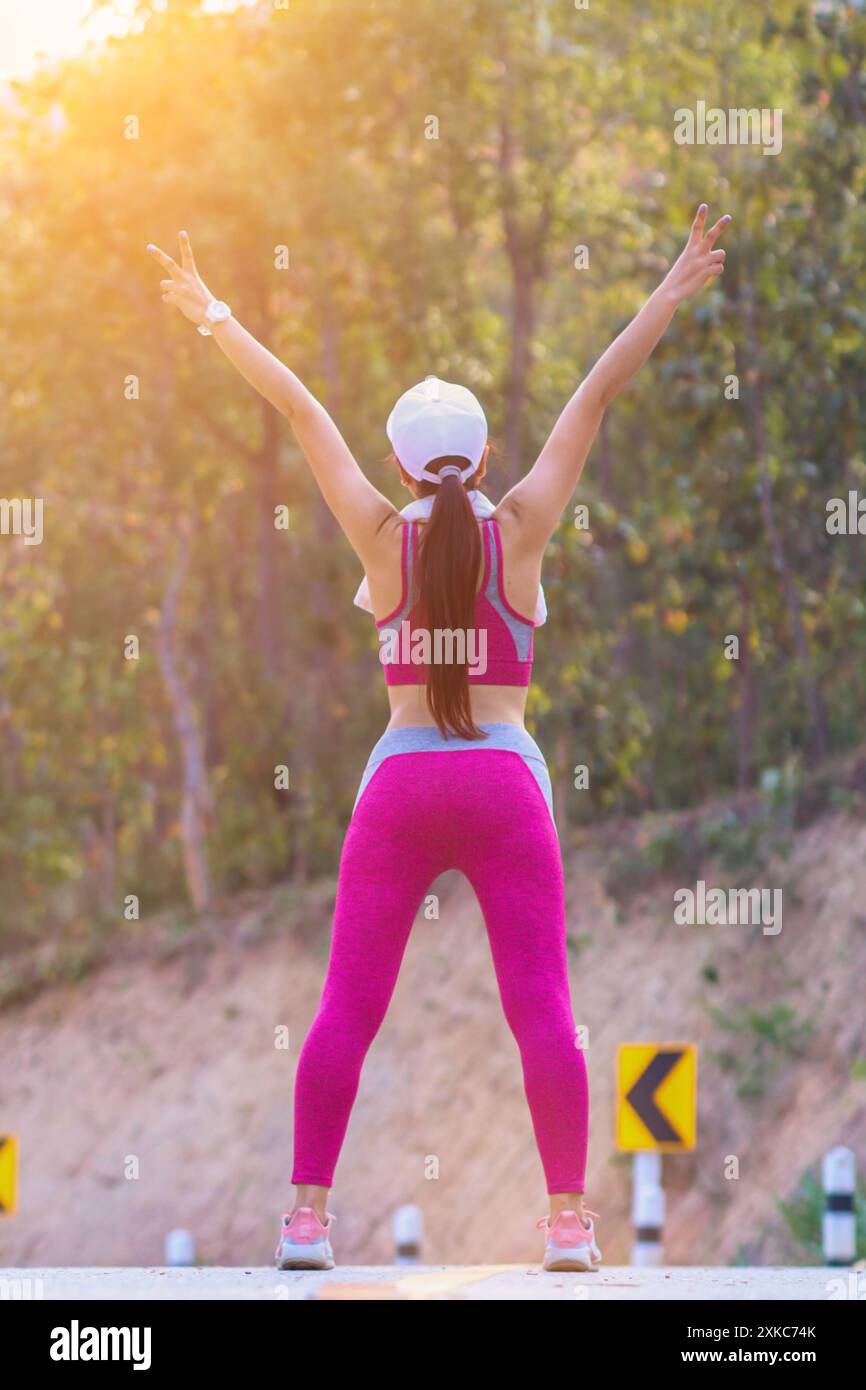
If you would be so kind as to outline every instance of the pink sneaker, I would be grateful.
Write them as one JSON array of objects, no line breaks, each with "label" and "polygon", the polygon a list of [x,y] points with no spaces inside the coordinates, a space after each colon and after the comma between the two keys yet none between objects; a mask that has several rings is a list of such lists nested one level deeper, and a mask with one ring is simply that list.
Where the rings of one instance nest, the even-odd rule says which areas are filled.
[{"label": "pink sneaker", "polygon": [[547,1217],[538,1220],[537,1227],[546,1229],[547,1236],[543,1267],[546,1271],[591,1271],[600,1265],[602,1257],[595,1239],[594,1223],[590,1218],[586,1226],[580,1217],[592,1218],[598,1216],[584,1207],[580,1214],[571,1209],[560,1213],[551,1227]]},{"label": "pink sneaker", "polygon": [[279,1240],[275,1255],[276,1267],[281,1270],[294,1269],[330,1270],[334,1268],[334,1258],[328,1235],[332,1223],[336,1218],[326,1212],[327,1221],[323,1224],[312,1207],[299,1207],[292,1213],[284,1213],[281,1219]]}]

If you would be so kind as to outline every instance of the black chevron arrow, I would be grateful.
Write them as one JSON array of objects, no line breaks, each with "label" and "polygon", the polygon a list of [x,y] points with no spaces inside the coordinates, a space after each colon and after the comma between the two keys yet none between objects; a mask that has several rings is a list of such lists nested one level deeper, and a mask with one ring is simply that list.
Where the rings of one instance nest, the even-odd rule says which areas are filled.
[{"label": "black chevron arrow", "polygon": [[682,1138],[655,1104],[655,1093],[683,1055],[682,1051],[657,1052],[627,1094],[626,1099],[657,1142],[680,1142]]}]

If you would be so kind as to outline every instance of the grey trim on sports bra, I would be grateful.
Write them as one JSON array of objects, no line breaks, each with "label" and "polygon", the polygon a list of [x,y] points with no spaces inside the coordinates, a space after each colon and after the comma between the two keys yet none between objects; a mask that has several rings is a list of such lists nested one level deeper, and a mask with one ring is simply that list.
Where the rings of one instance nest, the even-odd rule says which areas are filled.
[{"label": "grey trim on sports bra", "polygon": [[[413,522],[406,527],[402,542],[406,559],[405,570],[405,590],[402,596],[401,606],[396,613],[390,616],[382,626],[380,631],[387,631],[393,628],[394,631],[399,632],[402,622],[408,618],[411,608],[414,557],[413,534]],[[401,560],[401,575],[403,569]]]},{"label": "grey trim on sports bra", "polygon": [[490,576],[486,592],[486,596],[510,632],[519,660],[524,663],[529,660],[534,628],[525,621],[518,621],[503,603],[500,593],[499,572],[499,551],[494,534],[490,533],[488,537],[490,572]]}]

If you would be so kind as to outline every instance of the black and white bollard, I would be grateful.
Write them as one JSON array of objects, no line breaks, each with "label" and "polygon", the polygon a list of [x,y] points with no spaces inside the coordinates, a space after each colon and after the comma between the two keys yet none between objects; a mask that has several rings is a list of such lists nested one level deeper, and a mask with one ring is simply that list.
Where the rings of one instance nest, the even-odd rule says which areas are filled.
[{"label": "black and white bollard", "polygon": [[394,1214],[392,1228],[395,1247],[395,1263],[399,1265],[420,1264],[423,1229],[423,1217],[419,1206],[407,1204],[399,1207]]},{"label": "black and white bollard", "polygon": [[662,1231],[664,1222],[665,1202],[662,1184],[662,1157],[660,1153],[647,1151],[634,1153],[632,1218],[635,1234],[631,1255],[631,1265],[637,1267],[659,1266],[663,1261]]},{"label": "black and white bollard", "polygon": [[833,1148],[825,1154],[822,1165],[822,1180],[825,1197],[825,1208],[822,1220],[822,1240],[825,1259],[828,1266],[847,1266],[854,1262],[856,1255],[856,1221],[854,1205],[854,1196],[856,1189],[856,1162],[853,1150],[841,1145]]}]

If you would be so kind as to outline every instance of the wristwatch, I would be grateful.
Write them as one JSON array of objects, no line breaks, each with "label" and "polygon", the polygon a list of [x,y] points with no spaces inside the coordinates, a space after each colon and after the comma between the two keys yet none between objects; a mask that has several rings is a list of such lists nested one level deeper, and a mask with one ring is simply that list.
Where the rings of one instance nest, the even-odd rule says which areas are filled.
[{"label": "wristwatch", "polygon": [[211,336],[211,329],[208,325],[224,321],[230,317],[232,311],[227,303],[214,299],[208,305],[204,317],[204,322],[197,326],[197,331],[204,336]]}]

